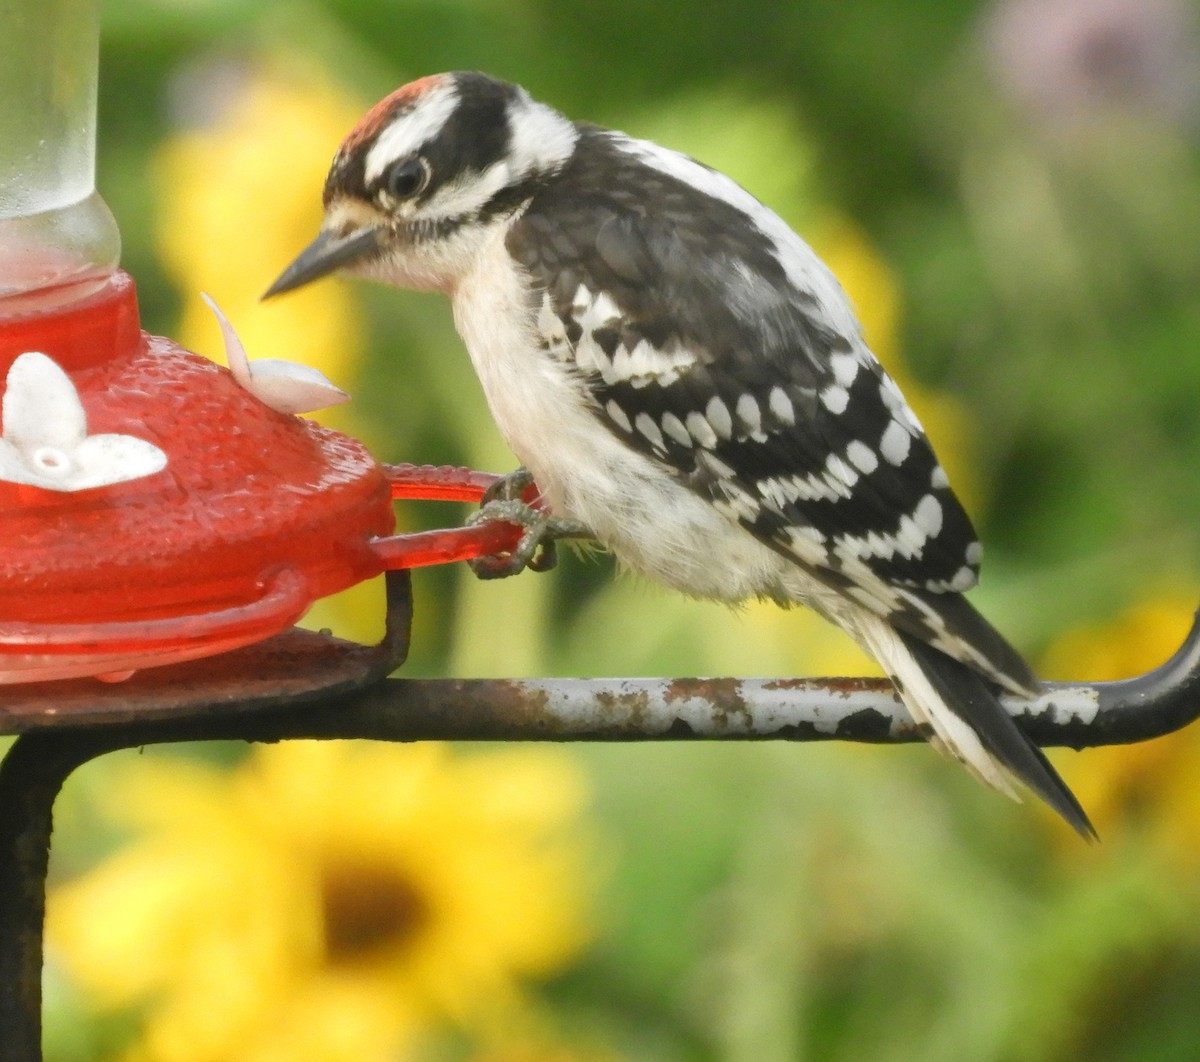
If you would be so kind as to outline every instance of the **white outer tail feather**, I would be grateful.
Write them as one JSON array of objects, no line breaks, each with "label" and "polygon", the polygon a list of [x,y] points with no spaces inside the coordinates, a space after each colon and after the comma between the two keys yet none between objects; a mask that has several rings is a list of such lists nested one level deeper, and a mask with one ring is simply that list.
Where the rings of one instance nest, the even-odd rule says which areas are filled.
[{"label": "white outer tail feather", "polygon": [[864,612],[855,616],[850,629],[870,655],[876,659],[896,684],[900,697],[915,721],[932,729],[935,736],[930,743],[941,752],[958,760],[980,781],[1019,802],[1021,798],[1011,783],[1007,771],[997,758],[987,751],[973,729],[949,707],[932,685],[921,667],[897,633],[882,617]]}]

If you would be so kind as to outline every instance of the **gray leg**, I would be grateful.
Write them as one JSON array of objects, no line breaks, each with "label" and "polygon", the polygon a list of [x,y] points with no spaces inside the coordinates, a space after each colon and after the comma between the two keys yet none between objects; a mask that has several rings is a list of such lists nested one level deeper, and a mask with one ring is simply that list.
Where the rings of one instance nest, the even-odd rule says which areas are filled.
[{"label": "gray leg", "polygon": [[551,570],[557,563],[556,540],[560,538],[591,538],[589,530],[578,521],[554,517],[524,500],[525,493],[534,481],[527,469],[522,468],[503,477],[489,488],[481,500],[481,509],[467,521],[472,525],[484,522],[500,521],[515,524],[525,529],[517,547],[509,554],[475,558],[468,562],[477,576],[482,579],[502,578],[517,574],[527,568],[538,572]]}]

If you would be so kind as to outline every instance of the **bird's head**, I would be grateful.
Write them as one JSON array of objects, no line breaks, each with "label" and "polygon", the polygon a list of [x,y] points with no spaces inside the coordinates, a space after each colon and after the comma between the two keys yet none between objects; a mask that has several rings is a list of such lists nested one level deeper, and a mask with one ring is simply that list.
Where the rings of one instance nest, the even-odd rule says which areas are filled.
[{"label": "bird's head", "polygon": [[340,145],[327,176],[323,196],[325,216],[319,233],[270,287],[264,297],[280,294],[339,270],[413,288],[451,290],[472,263],[473,255],[495,226],[507,223],[545,181],[561,170],[572,154],[578,133],[573,123],[550,108],[531,99],[522,88],[473,71],[430,75],[399,88],[369,110]]}]

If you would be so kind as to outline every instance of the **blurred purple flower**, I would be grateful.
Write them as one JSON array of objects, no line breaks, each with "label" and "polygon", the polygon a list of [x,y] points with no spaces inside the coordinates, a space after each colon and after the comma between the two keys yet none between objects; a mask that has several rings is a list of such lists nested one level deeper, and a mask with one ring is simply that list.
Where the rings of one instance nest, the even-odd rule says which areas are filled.
[{"label": "blurred purple flower", "polygon": [[1200,36],[1194,9],[1187,0],[996,0],[984,24],[984,40],[994,69],[1007,92],[1036,124],[1063,127],[1125,115],[1153,118],[1186,129],[1195,127],[1200,111]]}]

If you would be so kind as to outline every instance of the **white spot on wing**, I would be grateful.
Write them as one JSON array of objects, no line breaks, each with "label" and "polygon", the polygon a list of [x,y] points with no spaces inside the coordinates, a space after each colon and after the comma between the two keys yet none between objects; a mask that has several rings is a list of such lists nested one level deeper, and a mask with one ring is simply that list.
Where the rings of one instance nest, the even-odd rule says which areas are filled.
[{"label": "white spot on wing", "polygon": [[706,418],[700,412],[692,411],[687,415],[686,422],[687,429],[697,444],[707,449],[715,447],[718,441],[716,434]]},{"label": "white spot on wing", "polygon": [[889,536],[871,532],[866,536],[866,544],[870,554],[885,559],[891,559],[895,551],[895,541]]},{"label": "white spot on wing", "polygon": [[662,350],[642,338],[631,349],[623,344],[617,346],[610,358],[592,337],[598,329],[618,329],[625,316],[613,298],[606,292],[593,292],[581,283],[574,293],[569,313],[581,329],[582,335],[577,347],[576,359],[583,372],[599,372],[606,383],[628,383],[637,388],[653,383],[666,387],[698,362],[695,354],[677,343],[670,343]]},{"label": "white spot on wing", "polygon": [[732,419],[727,406],[718,396],[712,396],[706,406],[704,415],[718,436],[724,439],[729,439],[732,435]]},{"label": "white spot on wing", "polygon": [[609,400],[605,408],[608,415],[624,432],[631,433],[633,429],[627,414],[621,406],[613,400]]},{"label": "white spot on wing", "polygon": [[637,414],[634,423],[638,432],[649,441],[654,448],[660,450],[665,448],[663,436],[657,424],[649,414],[643,411]]},{"label": "white spot on wing", "polygon": [[846,451],[848,460],[861,472],[865,474],[871,474],[878,466],[878,459],[874,451],[863,442],[856,440],[849,444]]},{"label": "white spot on wing", "polygon": [[761,414],[759,406],[754,396],[749,393],[744,393],[739,397],[736,407],[736,413],[748,435],[755,435],[761,433]]},{"label": "white spot on wing", "polygon": [[762,497],[779,509],[786,508],[794,499],[785,492],[782,481],[777,476],[760,480],[756,484],[756,488]]},{"label": "white spot on wing", "polygon": [[579,325],[586,331],[591,331],[620,319],[620,311],[613,299],[606,293],[602,291],[589,300],[582,314],[578,316]]},{"label": "white spot on wing", "polygon": [[841,386],[832,386],[824,389],[820,394],[821,401],[830,412],[839,415],[846,411],[849,403],[849,392]]},{"label": "white spot on wing", "polygon": [[769,411],[782,423],[790,425],[795,423],[795,412],[791,401],[784,390],[779,387],[773,387],[769,395],[768,400]]},{"label": "white spot on wing", "polygon": [[[929,579],[919,585],[924,589],[936,593],[961,592],[971,589],[976,583],[975,575],[970,569],[964,566],[957,570],[953,576],[947,579]],[[944,632],[944,625],[941,626]]]},{"label": "white spot on wing", "polygon": [[927,538],[923,529],[911,515],[904,515],[899,522],[899,527],[895,537],[897,548],[901,555],[907,558],[916,558],[922,554]]},{"label": "white spot on wing", "polygon": [[915,414],[909,406],[895,381],[885,374],[880,380],[880,394],[883,402],[896,418],[907,424],[912,431],[918,433],[924,430]]},{"label": "white spot on wing", "polygon": [[613,382],[613,371],[612,364],[598,344],[588,336],[583,336],[574,348],[574,359],[579,369],[585,373],[598,373],[608,383]]},{"label": "white spot on wing", "polygon": [[724,511],[726,511],[736,519],[751,522],[757,518],[762,510],[761,501],[733,482],[726,482],[722,488],[726,501],[723,506],[719,500],[715,503]]},{"label": "white spot on wing", "polygon": [[905,425],[897,420],[892,420],[883,434],[880,443],[880,451],[883,457],[891,464],[897,466],[902,465],[908,455],[912,439],[911,433]]},{"label": "white spot on wing", "polygon": [[941,532],[943,521],[943,509],[938,499],[931,494],[926,494],[919,501],[914,511],[914,518],[918,526],[928,538],[934,538]]},{"label": "white spot on wing", "polygon": [[894,412],[905,406],[905,401],[898,387],[890,377],[885,375],[881,377],[879,386],[881,399],[888,410]]},{"label": "white spot on wing", "polygon": [[680,371],[690,369],[696,362],[696,358],[689,350],[678,346],[665,350],[658,349],[642,338],[627,354],[620,348],[614,359],[614,365],[628,380],[646,382],[655,377],[660,385],[666,386],[675,379]]},{"label": "white spot on wing", "polygon": [[787,537],[789,546],[796,556],[801,560],[816,567],[824,565],[828,559],[827,551],[824,546],[825,536],[815,528],[805,525],[790,527],[787,532]]},{"label": "white spot on wing", "polygon": [[[941,504],[933,495],[927,494],[920,499],[912,514],[901,517],[895,533],[873,531],[863,535],[845,535],[837,540],[836,552],[840,557],[867,561],[871,558],[891,559],[896,554],[908,559],[920,556],[929,540],[937,536],[942,529],[944,513]],[[955,590],[960,573],[944,585]],[[930,589],[943,589],[942,584],[931,584]]]},{"label": "white spot on wing", "polygon": [[632,376],[630,368],[630,355],[628,350],[623,346],[618,345],[613,353],[608,373],[604,376],[606,383],[627,382]]},{"label": "white spot on wing", "polygon": [[[851,497],[848,483],[835,473],[832,464],[826,471],[819,474],[764,477],[756,483],[757,490],[781,508],[797,501],[832,501]],[[855,473],[839,459],[835,459],[848,476],[856,478]]]},{"label": "white spot on wing", "polygon": [[832,476],[840,483],[848,487],[853,487],[859,479],[857,472],[846,463],[842,458],[835,454],[831,454],[827,459],[826,464],[827,474]]},{"label": "white spot on wing", "polygon": [[662,416],[662,427],[667,436],[680,444],[689,448],[693,447],[693,441],[691,436],[684,424],[674,413],[668,412]]},{"label": "white spot on wing", "polygon": [[861,362],[857,355],[848,353],[835,353],[829,359],[830,368],[838,385],[844,388],[848,388],[856,378]]},{"label": "white spot on wing", "polygon": [[697,456],[697,464],[705,469],[718,479],[728,482],[733,482],[737,478],[732,467],[709,452],[700,452]]}]

